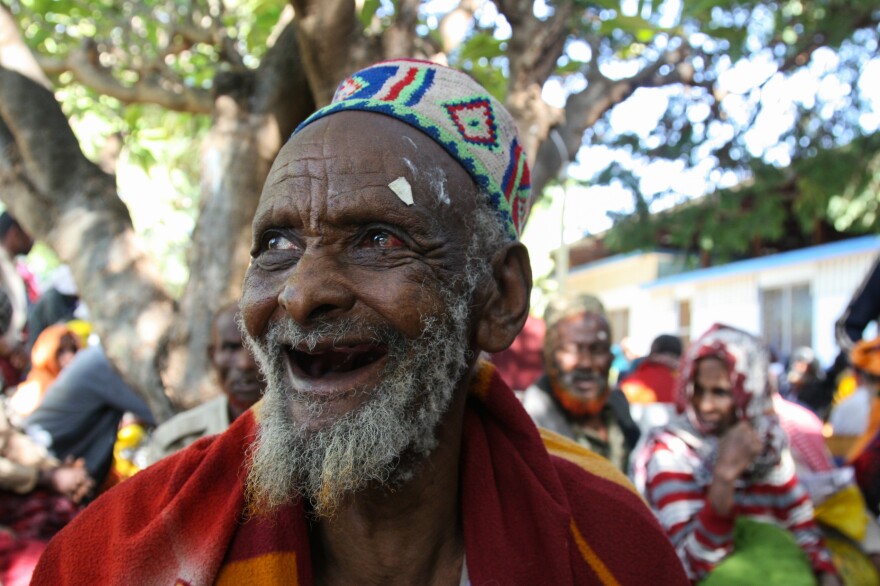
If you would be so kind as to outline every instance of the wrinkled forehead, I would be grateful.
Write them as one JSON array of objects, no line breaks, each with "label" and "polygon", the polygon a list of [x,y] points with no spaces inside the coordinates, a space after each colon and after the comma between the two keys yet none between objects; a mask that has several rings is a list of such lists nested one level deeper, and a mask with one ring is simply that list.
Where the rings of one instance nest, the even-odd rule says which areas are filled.
[{"label": "wrinkled forehead", "polygon": [[369,188],[386,194],[390,203],[431,208],[435,214],[459,217],[475,205],[479,192],[473,180],[457,161],[423,132],[391,117],[369,112],[339,112],[316,121],[292,137],[279,153],[268,175],[261,199],[261,206],[269,199],[283,193],[288,197],[314,191],[316,182],[326,189],[328,197],[333,198],[351,193],[353,197]]},{"label": "wrinkled forehead", "polygon": [[606,319],[601,315],[591,312],[573,314],[559,320],[551,329],[558,343],[571,342],[593,342],[598,341],[611,343],[610,328]]}]

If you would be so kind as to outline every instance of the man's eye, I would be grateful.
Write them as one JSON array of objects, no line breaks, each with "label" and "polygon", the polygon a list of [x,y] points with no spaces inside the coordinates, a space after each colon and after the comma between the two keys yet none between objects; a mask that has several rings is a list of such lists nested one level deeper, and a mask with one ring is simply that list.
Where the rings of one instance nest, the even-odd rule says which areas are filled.
[{"label": "man's eye", "polygon": [[290,240],[279,234],[268,234],[265,238],[265,244],[264,248],[267,250],[290,250],[296,247]]},{"label": "man's eye", "polygon": [[361,243],[361,246],[383,249],[397,248],[403,246],[402,240],[387,231],[381,230],[369,232]]},{"label": "man's eye", "polygon": [[302,254],[302,247],[298,242],[280,231],[271,230],[264,233],[260,238],[258,247],[252,251],[253,258],[257,265],[266,270],[276,270],[288,267],[291,263],[295,263]]}]

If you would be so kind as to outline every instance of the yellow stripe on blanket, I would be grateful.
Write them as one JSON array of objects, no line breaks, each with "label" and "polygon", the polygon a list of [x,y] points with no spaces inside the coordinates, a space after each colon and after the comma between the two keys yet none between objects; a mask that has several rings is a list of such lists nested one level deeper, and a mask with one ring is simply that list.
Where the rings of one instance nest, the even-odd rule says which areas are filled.
[{"label": "yellow stripe on blanket", "polygon": [[485,360],[480,360],[477,366],[476,372],[474,373],[470,391],[473,394],[483,402],[487,400],[493,375],[496,369],[493,364]]},{"label": "yellow stripe on blanket", "polygon": [[552,431],[539,427],[539,433],[547,451],[552,455],[559,457],[572,463],[592,474],[621,486],[642,498],[627,477],[606,459],[569,439]]},{"label": "yellow stripe on blanket", "polygon": [[584,559],[595,573],[604,586],[620,586],[620,584],[608,568],[586,541],[572,518],[570,526],[574,539]]},{"label": "yellow stripe on blanket", "polygon": [[294,586],[298,585],[296,556],[295,552],[274,552],[261,555],[250,559],[234,561],[223,565],[215,582],[216,586],[237,586],[275,584],[288,584]]}]

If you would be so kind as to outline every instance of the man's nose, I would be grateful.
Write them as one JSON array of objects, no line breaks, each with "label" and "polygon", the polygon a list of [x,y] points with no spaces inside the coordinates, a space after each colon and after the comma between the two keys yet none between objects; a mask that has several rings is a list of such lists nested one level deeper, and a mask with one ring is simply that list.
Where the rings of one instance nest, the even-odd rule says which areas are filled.
[{"label": "man's nose", "polygon": [[591,352],[588,348],[582,347],[578,348],[576,356],[576,368],[588,370],[592,368],[593,364],[593,357]]},{"label": "man's nose", "polygon": [[288,279],[278,298],[279,303],[296,322],[303,325],[320,318],[327,318],[342,314],[351,309],[354,304],[354,295],[339,263],[329,251],[307,249]]}]

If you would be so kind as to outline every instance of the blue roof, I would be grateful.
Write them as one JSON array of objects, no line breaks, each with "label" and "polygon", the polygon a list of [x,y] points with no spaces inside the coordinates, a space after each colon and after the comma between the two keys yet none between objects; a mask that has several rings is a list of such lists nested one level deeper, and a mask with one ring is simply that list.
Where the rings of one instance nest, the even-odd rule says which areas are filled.
[{"label": "blue roof", "polygon": [[736,276],[747,273],[794,265],[800,263],[821,261],[864,252],[880,251],[880,236],[871,235],[820,245],[775,254],[687,272],[657,279],[651,282],[643,284],[641,288],[646,289]]}]

